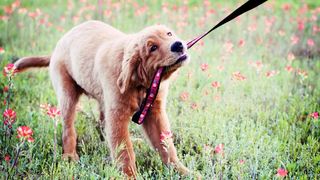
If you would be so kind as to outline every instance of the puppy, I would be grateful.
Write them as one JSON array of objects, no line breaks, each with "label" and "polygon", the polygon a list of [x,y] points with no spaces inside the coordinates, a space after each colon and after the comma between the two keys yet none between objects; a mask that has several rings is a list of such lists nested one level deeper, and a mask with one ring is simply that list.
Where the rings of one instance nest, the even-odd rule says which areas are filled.
[{"label": "puppy", "polygon": [[[170,126],[166,111],[166,98],[168,93],[169,79],[176,70],[189,61],[186,51],[186,44],[177,37],[171,29],[161,25],[150,26],[135,34],[126,34],[102,22],[96,21],[88,21],[73,28],[62,37],[57,44],[51,56],[45,57],[26,57],[18,60],[15,65],[19,72],[31,67],[44,67],[49,66],[51,80],[56,94],[63,119],[63,158],[79,159],[76,149],[76,131],[74,126],[76,105],[81,94],[86,94],[96,99],[99,104],[100,115],[111,151],[113,159],[117,160],[122,171],[129,176],[136,176],[135,156],[130,138],[128,127],[131,117],[139,108],[155,73],[159,67],[167,67],[168,71],[164,74],[158,95],[142,126],[152,145],[159,153],[163,162],[172,165],[182,174],[188,174],[189,170],[179,162],[172,139],[168,140],[169,147],[166,151],[160,140],[161,133],[170,131]],[[125,147],[118,152],[120,145]]]}]

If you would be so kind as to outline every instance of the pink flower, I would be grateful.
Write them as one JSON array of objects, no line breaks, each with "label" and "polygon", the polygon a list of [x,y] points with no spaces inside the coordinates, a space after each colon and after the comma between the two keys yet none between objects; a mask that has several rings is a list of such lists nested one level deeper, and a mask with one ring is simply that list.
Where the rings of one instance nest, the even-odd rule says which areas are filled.
[{"label": "pink flower", "polygon": [[183,101],[187,101],[189,97],[189,93],[187,92],[182,92],[180,95],[180,99]]},{"label": "pink flower", "polygon": [[245,41],[242,39],[240,39],[238,43],[239,48],[240,47],[243,47],[245,45]]},{"label": "pink flower", "polygon": [[310,114],[310,118],[311,117],[314,119],[318,119],[319,117],[319,113],[318,112],[314,112]]},{"label": "pink flower", "polygon": [[311,47],[313,47],[315,44],[313,40],[314,39],[308,39],[307,41],[307,45]]},{"label": "pink flower", "polygon": [[9,76],[14,76],[14,74],[18,72],[18,69],[17,71],[14,65],[14,64],[9,64],[5,66],[3,70],[3,71],[4,76],[8,76],[11,77]]},{"label": "pink flower", "polygon": [[298,43],[299,41],[299,37],[295,35],[291,36],[291,45],[294,45]]},{"label": "pink flower", "polygon": [[5,161],[8,162],[9,162],[11,158],[9,154],[6,154],[4,158]]},{"label": "pink flower", "polygon": [[246,77],[239,72],[234,72],[232,75],[233,79],[240,81],[242,81],[246,80]]},{"label": "pink flower", "polygon": [[229,41],[225,43],[224,46],[225,49],[227,53],[232,53],[233,49],[233,45],[234,46],[232,42]]},{"label": "pink flower", "polygon": [[21,126],[17,128],[18,138],[27,139],[28,142],[34,142],[34,139],[32,137],[33,133],[32,129],[27,126]]},{"label": "pink flower", "polygon": [[268,77],[269,78],[274,76],[278,74],[280,72],[274,70],[266,72],[266,77]]},{"label": "pink flower", "polygon": [[11,109],[6,109],[3,114],[3,118],[4,117],[7,119],[15,119],[16,117],[16,112],[15,112]]},{"label": "pink flower", "polygon": [[215,81],[211,83],[212,87],[217,88],[219,88],[221,86],[220,82],[216,81]]},{"label": "pink flower", "polygon": [[223,154],[224,152],[223,147],[224,149],[224,144],[218,144],[215,148],[215,150],[214,150],[216,154]]},{"label": "pink flower", "polygon": [[282,168],[278,168],[277,172],[277,176],[283,177],[287,176],[288,172],[286,169]]},{"label": "pink flower", "polygon": [[289,72],[291,72],[295,69],[291,66],[289,65],[285,67],[285,70]]},{"label": "pink flower", "polygon": [[239,159],[239,164],[242,165],[245,163],[245,160],[241,159],[240,161]]},{"label": "pink flower", "polygon": [[293,53],[289,53],[287,57],[288,61],[293,61],[295,59],[295,55]]},{"label": "pink flower", "polygon": [[52,118],[54,118],[59,115],[60,115],[60,111],[55,107],[49,107],[47,110],[47,114]]},{"label": "pink flower", "polygon": [[202,65],[201,63],[201,69],[202,71],[206,71],[207,70],[209,65],[207,63],[203,63]]},{"label": "pink flower", "polygon": [[0,47],[0,54],[4,54],[5,52],[4,48]]}]

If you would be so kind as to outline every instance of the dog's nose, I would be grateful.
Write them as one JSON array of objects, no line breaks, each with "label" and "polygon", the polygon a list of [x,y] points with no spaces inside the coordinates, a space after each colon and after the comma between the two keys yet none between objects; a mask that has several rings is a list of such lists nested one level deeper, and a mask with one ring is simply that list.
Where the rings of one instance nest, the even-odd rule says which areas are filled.
[{"label": "dog's nose", "polygon": [[174,52],[182,52],[183,50],[183,46],[182,42],[178,41],[174,42],[171,46],[171,51]]}]

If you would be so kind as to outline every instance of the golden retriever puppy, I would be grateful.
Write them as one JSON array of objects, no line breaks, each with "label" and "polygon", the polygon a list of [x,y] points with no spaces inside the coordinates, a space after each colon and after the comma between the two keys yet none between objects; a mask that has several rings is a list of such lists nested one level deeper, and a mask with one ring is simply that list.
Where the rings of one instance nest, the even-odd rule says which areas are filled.
[{"label": "golden retriever puppy", "polygon": [[[186,174],[190,171],[179,162],[172,139],[168,139],[169,147],[166,151],[160,140],[160,133],[170,131],[169,121],[166,112],[166,100],[170,76],[178,68],[189,61],[186,52],[186,44],[182,41],[167,27],[160,25],[148,27],[135,34],[126,34],[102,22],[96,21],[88,21],[73,28],[59,40],[51,56],[45,57],[26,57],[19,60],[15,63],[16,68],[21,71],[30,67],[38,67],[49,66],[51,80],[58,99],[59,107],[64,121],[63,126],[63,157],[78,160],[78,155],[76,151],[76,131],[74,126],[76,105],[81,94],[87,94],[98,101],[100,109],[100,115],[111,151],[113,159],[117,159],[123,172],[130,176],[136,176],[135,156],[128,128],[132,116],[139,108],[155,73],[159,67],[169,67],[162,80],[158,95],[151,109],[142,126],[152,145],[159,153],[164,163],[173,165],[181,174]],[[122,143],[124,148],[117,150]]]}]

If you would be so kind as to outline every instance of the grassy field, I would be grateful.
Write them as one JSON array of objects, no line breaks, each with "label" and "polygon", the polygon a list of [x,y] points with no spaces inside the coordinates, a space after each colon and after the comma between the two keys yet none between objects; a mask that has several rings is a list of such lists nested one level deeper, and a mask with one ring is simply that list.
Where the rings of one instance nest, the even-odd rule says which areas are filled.
[{"label": "grassy field", "polygon": [[[271,1],[215,31],[189,51],[193,61],[187,66],[180,69],[179,75],[171,84],[167,108],[179,157],[188,168],[199,173],[205,179],[320,179],[320,121],[317,115],[320,109],[320,2],[307,0],[305,4],[298,1]],[[136,32],[149,25],[160,23],[172,28],[182,39],[189,40],[207,30],[241,4],[236,1],[204,1],[188,0],[177,3],[171,0],[164,3],[160,1],[91,1],[87,0],[75,1],[50,0],[18,1],[0,1],[0,68],[22,56],[50,54],[59,38],[73,26],[90,19],[102,20],[126,32]],[[10,108],[16,112],[16,119],[11,129],[1,123],[0,130],[0,179],[10,178],[19,179],[118,179],[123,177],[109,157],[109,151],[105,142],[101,141],[97,129],[98,112],[94,100],[83,97],[79,105],[76,125],[78,134],[78,152],[81,160],[76,163],[61,160],[62,146],[61,138],[62,130],[61,120],[58,121],[57,134],[57,161],[54,154],[54,123],[60,118],[51,118],[40,108],[40,104],[50,104],[56,107],[57,103],[46,68],[17,74],[12,80],[14,85],[11,89]],[[130,129],[137,159],[139,179],[179,179],[179,175],[172,168],[164,166],[156,152],[149,147],[139,126],[132,122]],[[34,142],[21,141],[17,136],[17,127],[26,125],[33,130]],[[7,98],[8,77],[0,76],[0,96],[1,102]],[[1,113],[8,109],[8,105],[0,104]],[[194,179],[191,175],[185,179]]]}]

